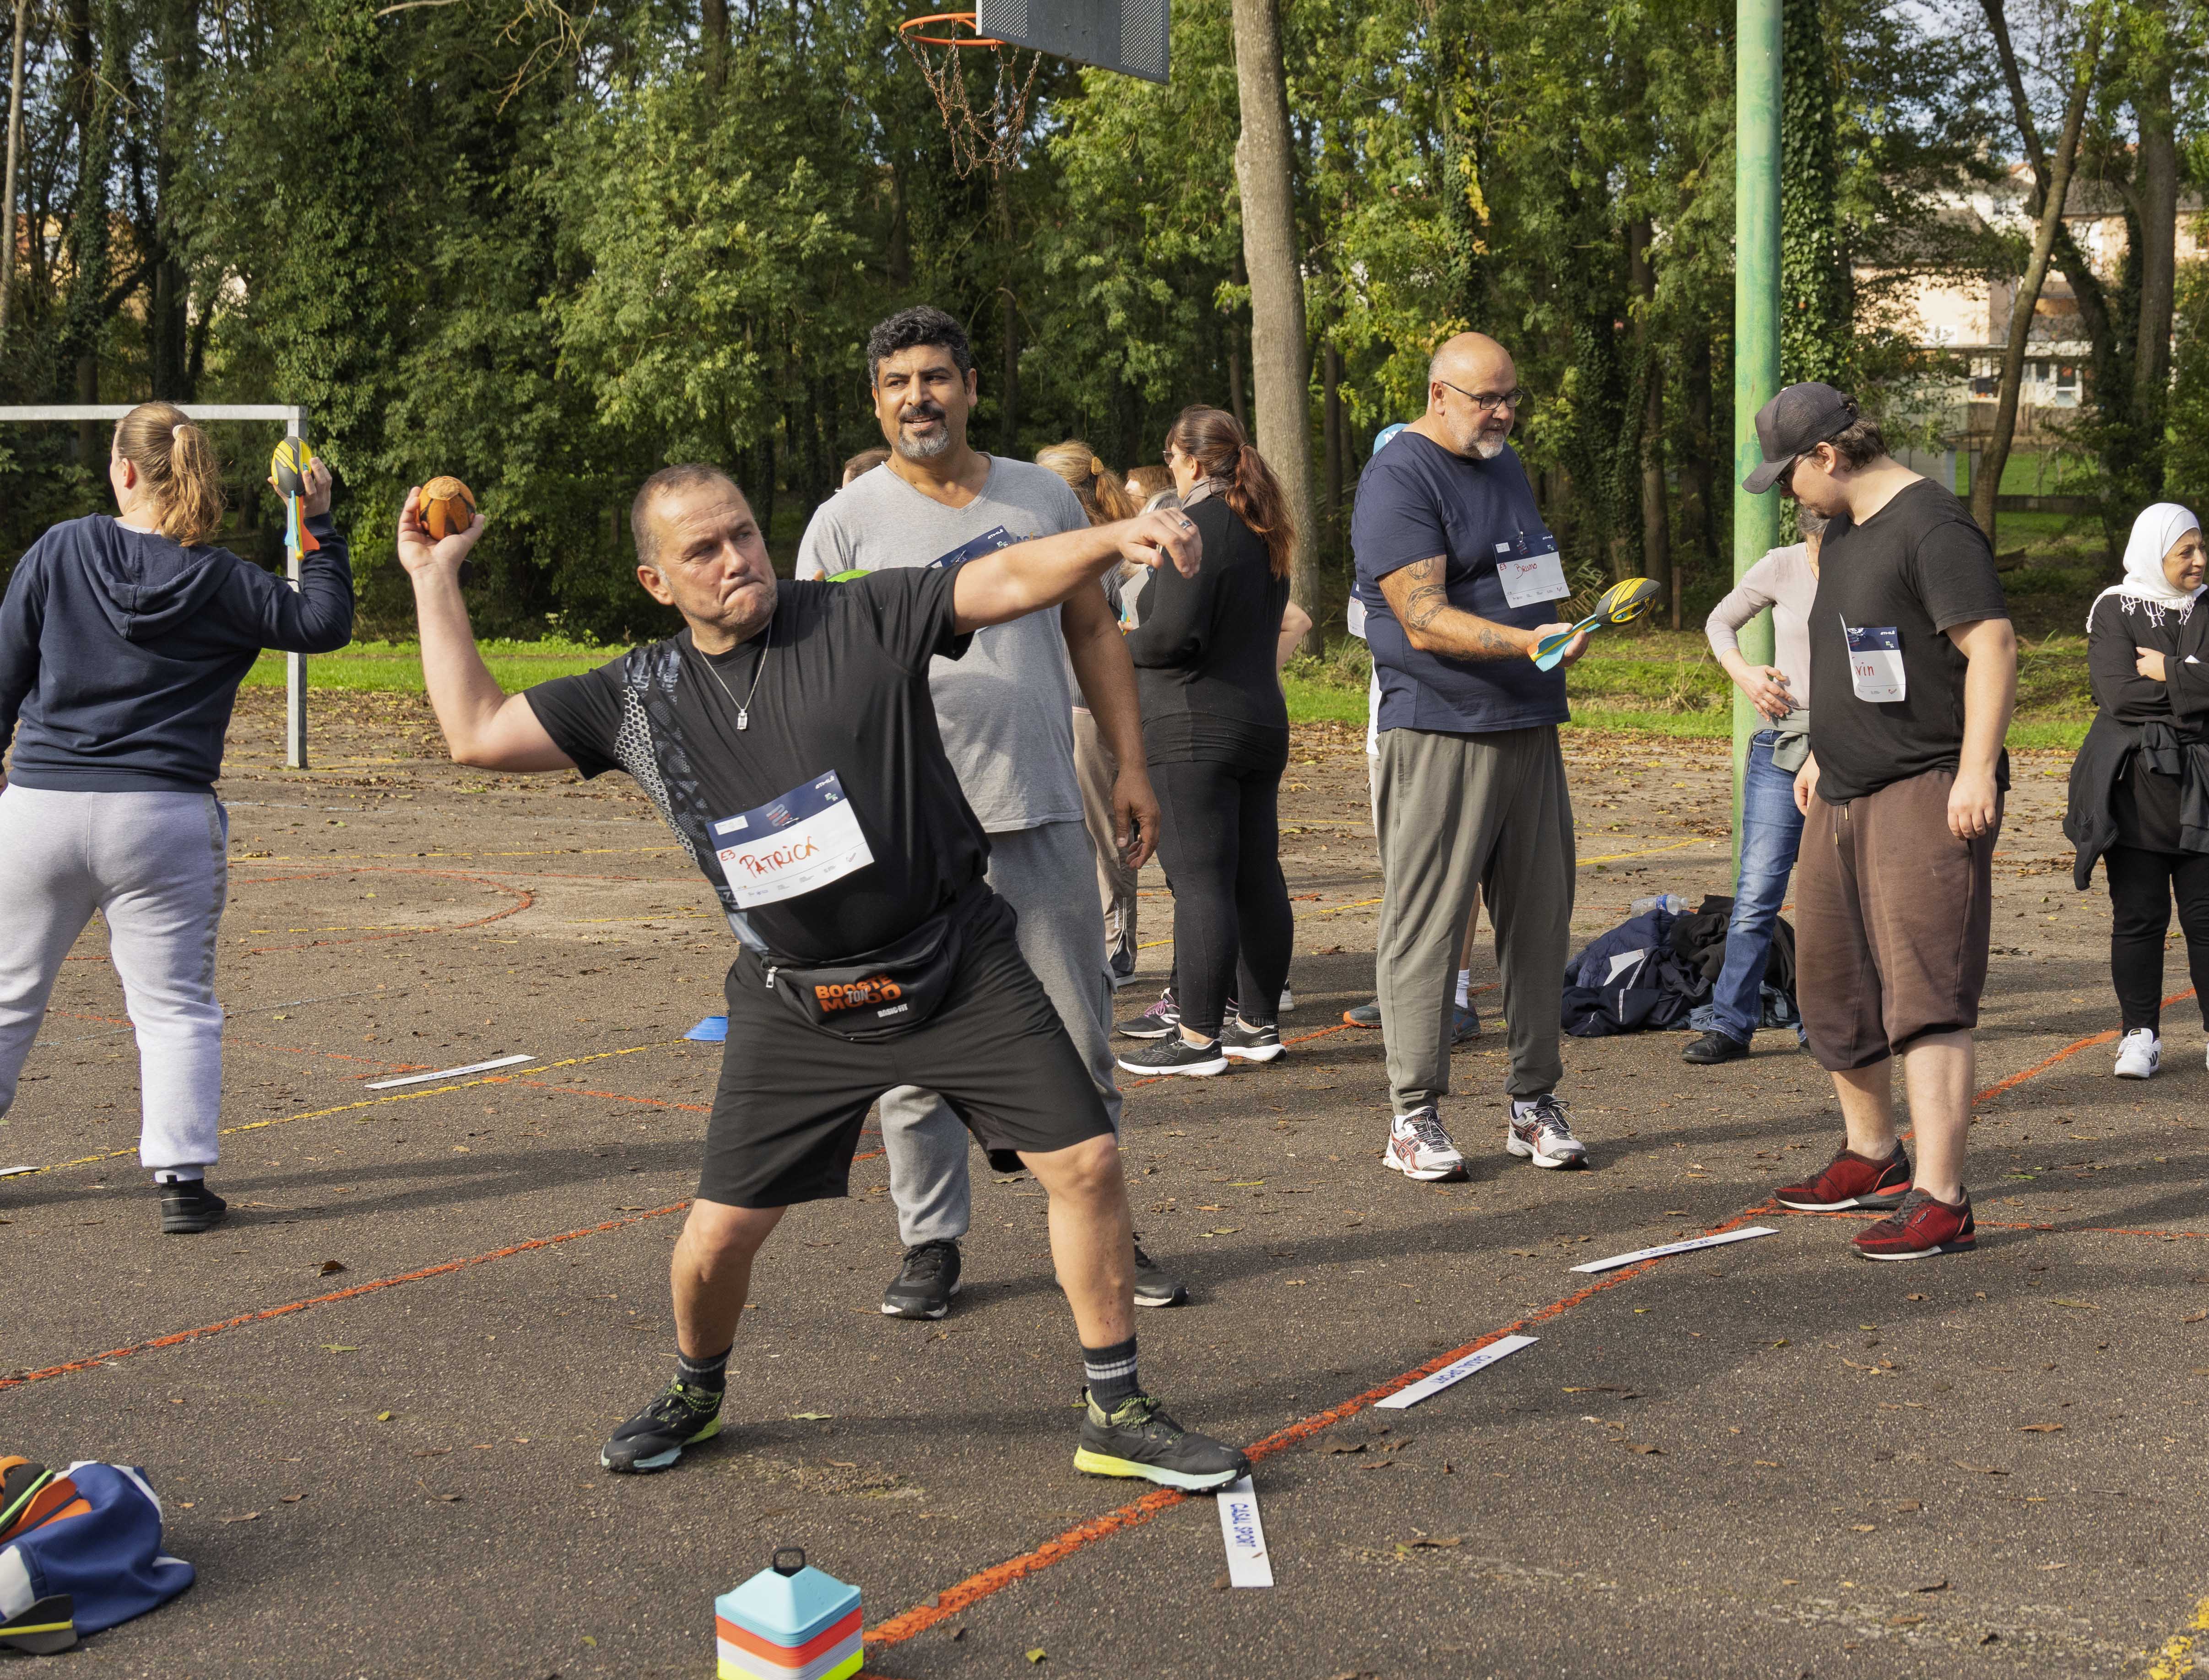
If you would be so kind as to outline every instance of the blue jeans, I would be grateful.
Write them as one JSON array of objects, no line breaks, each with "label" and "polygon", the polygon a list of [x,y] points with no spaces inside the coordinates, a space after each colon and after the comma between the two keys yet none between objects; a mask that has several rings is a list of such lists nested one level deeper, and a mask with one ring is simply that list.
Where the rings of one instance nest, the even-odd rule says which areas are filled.
[{"label": "blue jeans", "polygon": [[1785,895],[1801,840],[1804,820],[1794,804],[1793,774],[1773,765],[1773,751],[1778,732],[1767,730],[1754,736],[1746,766],[1739,870],[1727,933],[1724,961],[1712,997],[1721,1031],[1746,1044],[1762,1019],[1761,992],[1774,925]]}]

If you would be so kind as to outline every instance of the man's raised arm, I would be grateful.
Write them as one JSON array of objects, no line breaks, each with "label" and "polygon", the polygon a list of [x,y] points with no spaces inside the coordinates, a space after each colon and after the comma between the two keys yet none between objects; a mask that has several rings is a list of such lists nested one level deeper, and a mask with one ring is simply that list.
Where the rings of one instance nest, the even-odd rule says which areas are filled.
[{"label": "man's raised arm", "polygon": [[1154,569],[1169,560],[1186,576],[1195,576],[1201,558],[1201,539],[1193,521],[1177,510],[1159,510],[1127,521],[1036,539],[968,561],[959,568],[954,581],[954,623],[960,633],[1009,621],[1068,599],[1076,590],[1098,578],[1111,563],[1123,558]]},{"label": "man's raised arm", "polygon": [[[1542,625],[1530,630],[1496,623],[1451,605],[1446,588],[1447,558],[1439,555],[1393,569],[1379,579],[1380,589],[1413,648],[1463,660],[1526,658],[1537,642],[1568,627],[1562,623]],[[1585,632],[1570,644],[1560,663],[1568,665],[1576,661],[1587,646]]]},{"label": "man's raised arm", "polygon": [[512,772],[549,771],[576,768],[552,741],[523,695],[507,696],[482,659],[472,632],[459,582],[460,566],[485,529],[480,513],[468,528],[433,544],[418,513],[419,486],[410,491],[401,513],[397,539],[398,557],[413,584],[425,683],[453,759],[462,765]]}]

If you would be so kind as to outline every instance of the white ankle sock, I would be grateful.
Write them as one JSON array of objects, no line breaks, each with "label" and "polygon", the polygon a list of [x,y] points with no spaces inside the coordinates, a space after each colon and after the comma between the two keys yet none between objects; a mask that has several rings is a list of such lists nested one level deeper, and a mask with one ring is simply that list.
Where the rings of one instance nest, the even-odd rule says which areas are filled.
[{"label": "white ankle sock", "polygon": [[1469,968],[1462,968],[1457,972],[1455,995],[1455,1006],[1460,1009],[1469,1007],[1471,980],[1471,972]]}]

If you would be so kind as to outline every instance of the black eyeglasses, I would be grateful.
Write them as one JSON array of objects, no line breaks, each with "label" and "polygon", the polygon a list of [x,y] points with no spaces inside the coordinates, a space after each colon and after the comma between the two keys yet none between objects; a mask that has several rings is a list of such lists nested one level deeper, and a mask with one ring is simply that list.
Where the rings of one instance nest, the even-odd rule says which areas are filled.
[{"label": "black eyeglasses", "polygon": [[1522,387],[1514,388],[1510,392],[1501,394],[1469,392],[1448,381],[1438,379],[1436,382],[1439,382],[1465,396],[1484,414],[1508,406],[1516,414],[1529,400],[1529,393]]}]

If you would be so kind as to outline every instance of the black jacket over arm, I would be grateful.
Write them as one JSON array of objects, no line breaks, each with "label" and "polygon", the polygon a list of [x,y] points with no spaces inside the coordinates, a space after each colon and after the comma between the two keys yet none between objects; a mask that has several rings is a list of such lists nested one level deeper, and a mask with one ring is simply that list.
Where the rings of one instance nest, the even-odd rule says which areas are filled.
[{"label": "black jacket over arm", "polygon": [[[2122,783],[2147,773],[2172,777],[2178,782],[2179,848],[2209,852],[2209,610],[2197,608],[2182,619],[2172,607],[2110,593],[2095,602],[2089,623],[2089,674],[2098,711],[2072,768],[2064,833],[2075,844],[2074,886],[2086,890],[2096,860],[2120,840],[2117,806]],[[2140,650],[2157,651],[2165,658],[2168,681],[2159,683],[2138,674],[2135,659]]]}]

